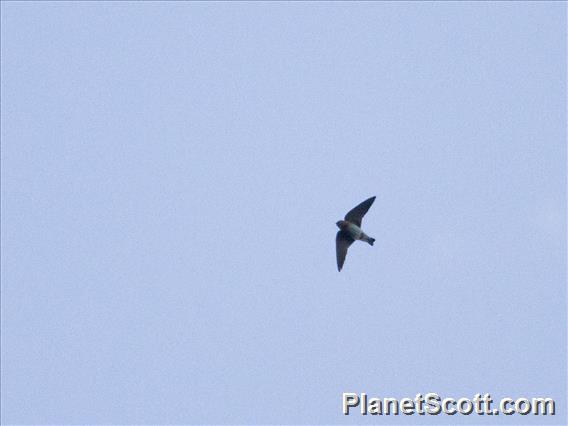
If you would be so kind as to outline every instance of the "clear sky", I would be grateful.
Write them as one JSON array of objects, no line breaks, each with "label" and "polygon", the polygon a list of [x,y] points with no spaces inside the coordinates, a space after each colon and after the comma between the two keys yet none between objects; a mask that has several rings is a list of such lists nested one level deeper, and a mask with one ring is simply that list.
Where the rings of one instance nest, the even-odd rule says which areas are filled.
[{"label": "clear sky", "polygon": [[[566,424],[566,3],[550,3],[299,3],[1,2],[1,134],[2,140],[1,333],[2,423],[127,423],[456,424]],[[401,398],[429,392],[457,398],[487,392],[494,397],[555,397],[557,417],[406,416],[383,418],[341,414],[341,392],[365,392],[372,396]],[[350,208],[372,195],[378,196],[362,225],[376,245],[353,244],[341,274],[335,266],[335,224]]]}]

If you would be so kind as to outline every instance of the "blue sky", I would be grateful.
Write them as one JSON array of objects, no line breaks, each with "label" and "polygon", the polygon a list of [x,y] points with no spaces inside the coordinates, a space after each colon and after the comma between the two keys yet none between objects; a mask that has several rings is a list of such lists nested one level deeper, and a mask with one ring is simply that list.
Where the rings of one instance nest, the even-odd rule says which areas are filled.
[{"label": "blue sky", "polygon": [[[372,424],[543,424],[566,423],[566,4],[561,2],[489,3],[257,3],[1,2],[2,269],[1,399],[3,424],[137,423],[186,424]],[[555,397],[557,417],[346,417],[341,414],[341,392],[364,392],[374,396],[403,398],[430,391],[455,398],[489,392],[494,397]],[[341,274],[335,268],[335,224],[351,207],[374,194],[378,197],[362,225],[376,245],[353,244]]]}]

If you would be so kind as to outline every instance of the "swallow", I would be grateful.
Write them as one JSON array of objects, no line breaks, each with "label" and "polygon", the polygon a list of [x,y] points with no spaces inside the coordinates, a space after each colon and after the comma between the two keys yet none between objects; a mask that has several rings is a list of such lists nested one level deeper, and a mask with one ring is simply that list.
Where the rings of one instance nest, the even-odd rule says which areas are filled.
[{"label": "swallow", "polygon": [[364,241],[373,246],[375,239],[370,237],[363,232],[361,228],[362,219],[369,209],[375,200],[375,195],[359,204],[348,212],[343,220],[336,222],[337,227],[340,229],[337,233],[336,238],[336,252],[338,271],[341,271],[344,263],[349,246],[356,240]]}]

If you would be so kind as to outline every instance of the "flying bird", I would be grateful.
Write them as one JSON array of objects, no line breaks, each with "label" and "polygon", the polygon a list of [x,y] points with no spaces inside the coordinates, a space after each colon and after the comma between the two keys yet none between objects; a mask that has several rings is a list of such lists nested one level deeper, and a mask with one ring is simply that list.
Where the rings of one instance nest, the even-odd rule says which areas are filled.
[{"label": "flying bird", "polygon": [[375,200],[375,195],[355,207],[346,214],[344,220],[339,220],[336,224],[340,230],[337,232],[336,239],[336,251],[338,271],[341,271],[345,260],[348,248],[355,240],[359,240],[367,242],[372,246],[374,244],[375,240],[364,233],[361,228],[362,219],[369,209]]}]

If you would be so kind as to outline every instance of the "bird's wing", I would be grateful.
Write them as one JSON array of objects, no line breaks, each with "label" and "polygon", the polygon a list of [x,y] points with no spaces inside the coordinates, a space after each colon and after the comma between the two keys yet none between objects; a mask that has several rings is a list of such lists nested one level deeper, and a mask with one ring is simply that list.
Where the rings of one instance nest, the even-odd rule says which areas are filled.
[{"label": "bird's wing", "polygon": [[374,196],[366,200],[361,203],[348,212],[345,217],[345,220],[353,223],[359,227],[361,227],[362,218],[367,212],[373,203],[376,197]]},{"label": "bird's wing", "polygon": [[346,257],[347,251],[349,247],[354,241],[354,239],[350,237],[347,233],[342,231],[338,231],[336,238],[336,251],[338,271],[341,271]]}]

